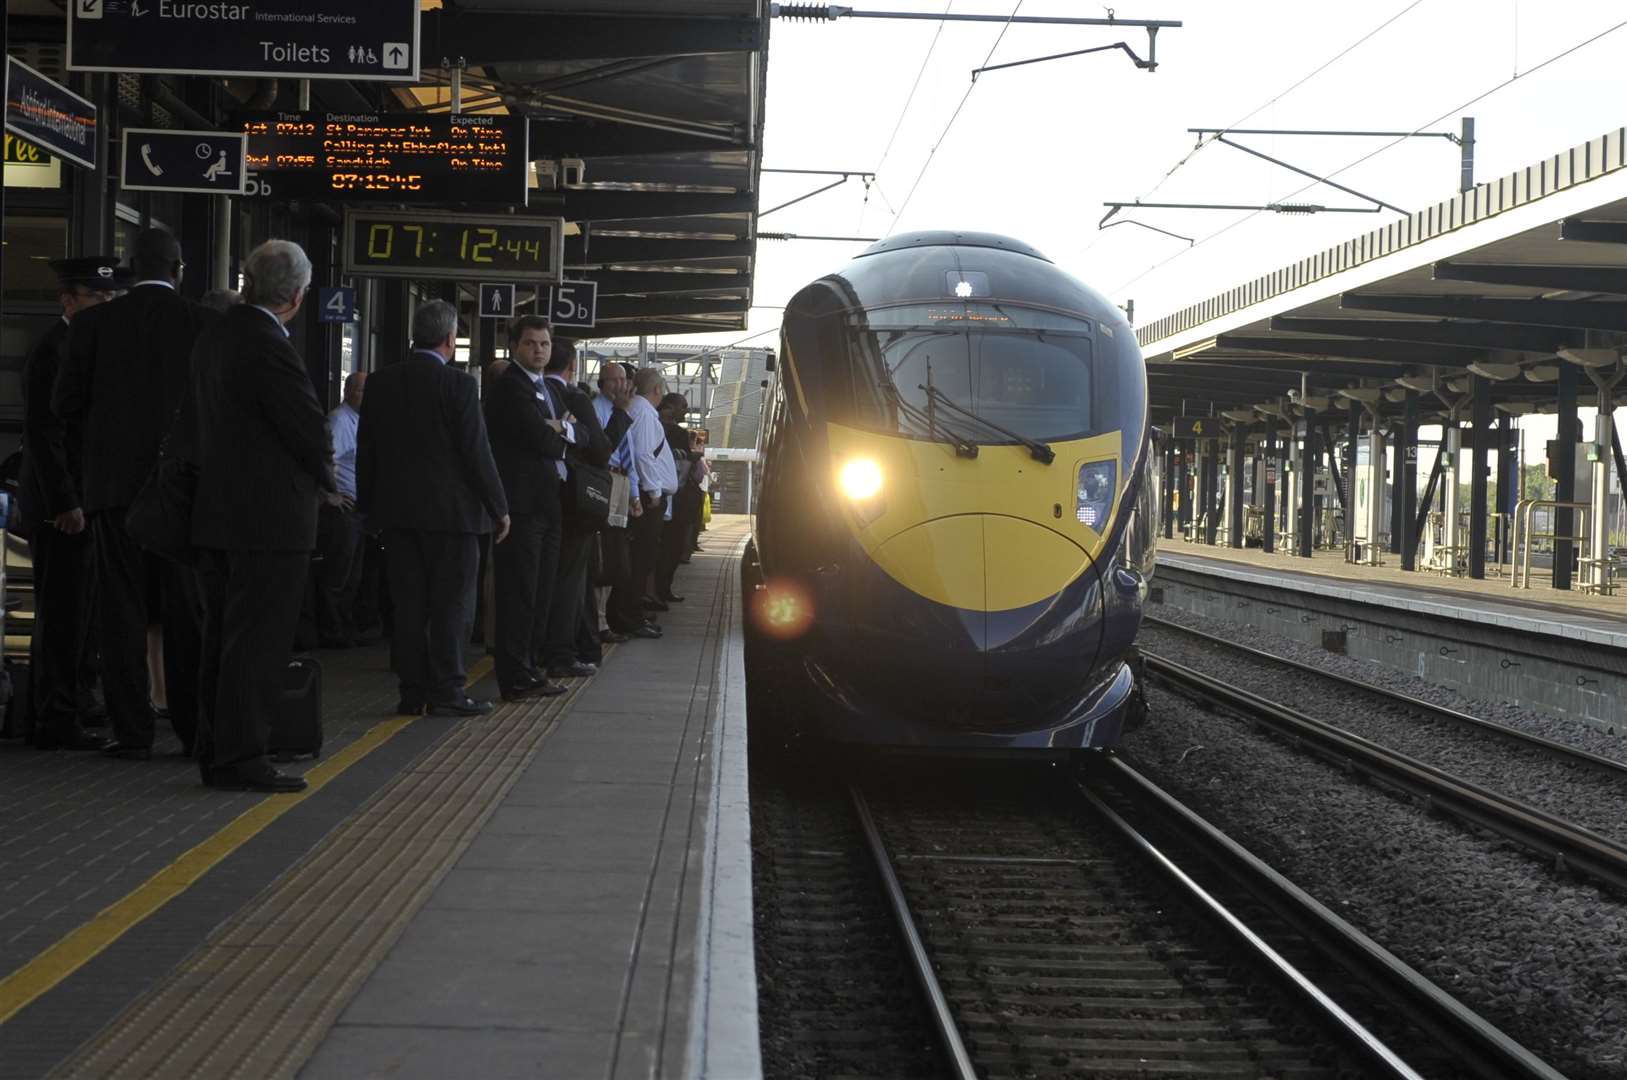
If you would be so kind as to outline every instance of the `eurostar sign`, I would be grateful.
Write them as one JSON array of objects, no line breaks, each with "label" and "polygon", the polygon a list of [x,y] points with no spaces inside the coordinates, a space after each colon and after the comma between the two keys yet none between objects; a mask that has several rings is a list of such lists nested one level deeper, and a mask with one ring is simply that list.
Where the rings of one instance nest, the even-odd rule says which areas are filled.
[{"label": "eurostar sign", "polygon": [[419,0],[69,0],[68,63],[70,70],[415,82],[420,73]]}]

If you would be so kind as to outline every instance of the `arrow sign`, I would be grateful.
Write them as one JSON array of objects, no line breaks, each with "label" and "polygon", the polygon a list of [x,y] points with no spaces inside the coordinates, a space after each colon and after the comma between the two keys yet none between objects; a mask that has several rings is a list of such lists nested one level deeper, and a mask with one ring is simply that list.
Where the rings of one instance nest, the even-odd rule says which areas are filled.
[{"label": "arrow sign", "polygon": [[121,185],[125,190],[149,190],[211,194],[244,194],[246,182],[247,135],[239,133],[126,128],[123,133]]},{"label": "arrow sign", "polygon": [[515,310],[515,284],[482,283],[479,287],[479,303],[481,318],[505,319],[513,317]]}]

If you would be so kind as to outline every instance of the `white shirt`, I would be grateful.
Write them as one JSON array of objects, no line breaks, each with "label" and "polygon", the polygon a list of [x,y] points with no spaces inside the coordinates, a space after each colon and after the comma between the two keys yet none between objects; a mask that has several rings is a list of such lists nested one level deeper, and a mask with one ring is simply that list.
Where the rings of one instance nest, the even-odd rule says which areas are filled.
[{"label": "white shirt", "polygon": [[[538,399],[551,419],[562,421],[564,441],[568,444],[575,445],[574,425],[568,413],[562,415],[555,410],[551,396],[547,391],[547,382],[551,380],[559,384],[562,402],[566,384],[562,378],[546,374],[539,376],[526,371],[527,376],[533,381]],[[567,466],[563,460],[555,461],[555,468],[561,480],[567,479]]]},{"label": "white shirt", "polygon": [[438,351],[430,349],[413,349],[412,354],[421,354],[433,357],[438,362],[444,366],[447,362],[447,358]]},{"label": "white shirt", "polygon": [[625,438],[631,444],[634,469],[637,475],[639,489],[645,492],[662,492],[675,491],[677,486],[676,472],[662,423],[654,406],[641,396],[635,396],[629,408],[632,424]]},{"label": "white shirt", "polygon": [[173,282],[163,279],[144,279],[134,283],[131,287],[132,289],[150,285],[157,285],[175,291],[176,287]]},{"label": "white shirt", "polygon": [[291,336],[289,331],[286,325],[280,317],[269,309],[259,305],[249,305],[257,310],[261,311],[271,318],[279,330],[284,333],[285,337]]}]

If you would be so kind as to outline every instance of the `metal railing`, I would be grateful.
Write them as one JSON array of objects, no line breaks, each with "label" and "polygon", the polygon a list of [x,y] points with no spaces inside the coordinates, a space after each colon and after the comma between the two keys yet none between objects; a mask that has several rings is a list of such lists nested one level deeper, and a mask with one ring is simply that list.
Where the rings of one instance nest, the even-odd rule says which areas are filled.
[{"label": "metal railing", "polygon": [[[1530,588],[1530,566],[1534,540],[1545,539],[1585,544],[1588,540],[1587,515],[1593,510],[1590,503],[1550,500],[1524,499],[1516,505],[1513,535],[1510,546],[1513,559],[1511,579],[1511,588]],[[1553,509],[1571,509],[1579,514],[1574,526],[1581,535],[1564,535],[1554,532],[1533,533],[1532,515],[1538,506]],[[1524,545],[1523,559],[1521,553],[1522,541]]]}]

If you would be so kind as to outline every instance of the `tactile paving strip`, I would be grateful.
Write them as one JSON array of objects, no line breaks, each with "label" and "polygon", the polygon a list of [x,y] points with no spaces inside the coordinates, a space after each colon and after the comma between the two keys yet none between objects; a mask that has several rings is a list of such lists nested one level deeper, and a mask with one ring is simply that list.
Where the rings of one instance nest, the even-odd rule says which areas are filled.
[{"label": "tactile paving strip", "polygon": [[488,719],[465,722],[320,843],[300,864],[213,934],[203,947],[52,1075],[63,1077],[131,1078],[292,1076],[501,800],[577,694],[497,708]]}]

